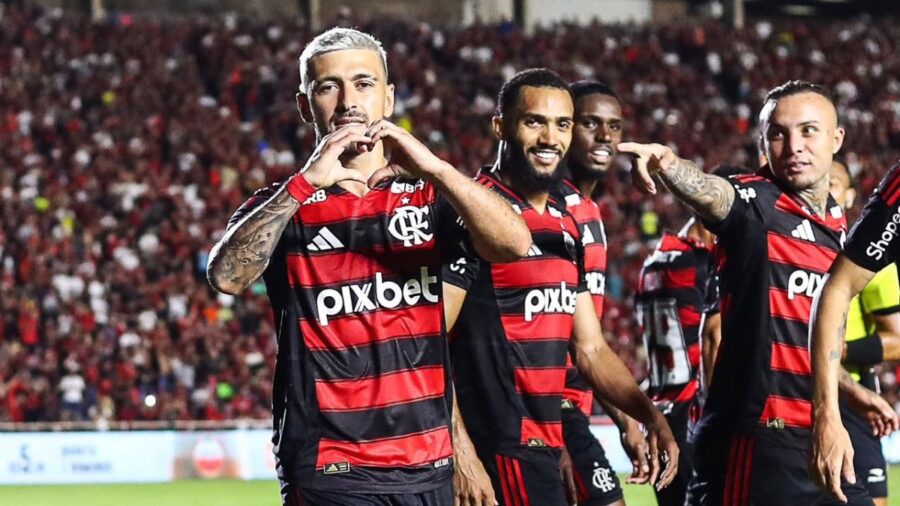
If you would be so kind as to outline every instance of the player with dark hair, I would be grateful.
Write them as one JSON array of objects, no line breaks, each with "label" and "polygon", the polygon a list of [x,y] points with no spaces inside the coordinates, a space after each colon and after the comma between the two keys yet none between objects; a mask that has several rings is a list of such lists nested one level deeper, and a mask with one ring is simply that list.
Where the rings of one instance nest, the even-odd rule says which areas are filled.
[{"label": "player with dark hair", "polygon": [[[599,319],[602,320],[607,258],[606,253],[607,241],[599,205],[591,197],[603,176],[612,164],[618,144],[621,140],[624,122],[619,98],[609,86],[598,81],[583,80],[569,85],[574,101],[574,121],[572,141],[567,157],[568,175],[550,192],[554,199],[564,203],[576,222],[582,238],[586,284]],[[624,505],[623,491],[600,443],[590,430],[590,419],[594,398],[590,384],[579,375],[573,362],[568,359],[562,407],[562,430],[565,443],[560,464],[570,502],[590,506]],[[629,482],[647,483],[651,473],[647,459],[647,443],[638,423],[602,399],[597,399],[619,428],[623,446],[632,461],[634,471]]]},{"label": "player with dark hair", "polygon": [[[545,69],[532,69],[519,73],[502,87],[492,127],[501,144],[496,165],[482,172],[477,180],[506,198],[522,215],[532,234],[532,244],[527,257],[513,262],[490,262],[466,256],[446,266],[444,282],[448,324],[455,320],[450,341],[455,386],[459,408],[459,431],[455,426],[456,444],[472,444],[492,483],[497,502],[508,506],[528,504],[554,506],[568,505],[559,472],[559,450],[564,445],[560,419],[567,357],[571,345],[577,368],[598,393],[646,425],[650,434],[650,451],[655,459],[658,446],[672,459],[657,485],[666,486],[676,470],[678,450],[665,420],[636,385],[626,367],[604,341],[594,306],[584,283],[582,236],[572,215],[549,193],[559,182],[558,167],[571,142],[574,110],[567,84],[557,74]],[[459,310],[458,320],[451,312]]]},{"label": "player with dark hair", "polygon": [[300,62],[302,84],[296,100],[302,118],[315,126],[318,145],[303,169],[283,183],[260,190],[234,214],[211,254],[207,275],[218,291],[237,295],[262,275],[277,325],[278,351],[273,393],[275,452],[283,502],[292,505],[443,505],[453,503],[451,460],[449,365],[443,322],[440,271],[447,258],[466,252],[491,261],[511,261],[525,254],[531,240],[523,221],[502,199],[440,160],[410,134],[384,119],[392,114],[394,98],[381,43],[369,35],[352,29],[332,29],[314,38],[303,51]]},{"label": "player with dark hair", "polygon": [[[706,364],[705,375],[711,377],[711,368],[720,339],[720,319],[718,313],[718,291],[714,251],[715,236],[697,218],[691,218],[677,234],[665,232],[642,266],[635,295],[635,303],[649,362],[649,394],[660,411],[665,415],[682,451],[678,474],[670,487],[656,492],[657,500],[661,506],[682,506],[685,502],[687,487],[692,475],[692,467],[688,443],[689,424],[697,418],[706,384],[700,385],[701,364]],[[738,167],[722,166],[712,171],[714,175],[725,178],[740,174],[748,174],[749,170]]]},{"label": "player with dark hair", "polygon": [[[884,193],[886,187],[883,182],[863,212],[870,223],[861,223],[852,231],[845,250],[832,268],[821,298],[820,304],[832,304],[839,293],[849,295],[842,314],[837,307],[830,318],[845,316],[845,332],[835,340],[841,344],[840,360],[853,379],[871,391],[869,401],[881,409],[871,410],[875,415],[865,419],[849,408],[846,402],[839,402],[840,419],[850,443],[848,465],[844,470],[848,478],[859,476],[878,506],[887,505],[887,467],[879,438],[897,429],[897,416],[889,404],[876,393],[879,387],[873,366],[883,361],[900,359],[900,290],[896,264],[891,262],[879,267],[877,273],[859,265],[876,266],[873,257],[887,258],[879,247],[882,229],[871,224],[872,209],[882,206],[888,198]],[[835,488],[832,476],[823,477],[820,456],[840,454],[822,452],[829,426],[830,406],[817,395],[811,468],[815,477],[830,491],[840,498],[839,489]],[[844,164],[835,161],[832,167],[830,192],[845,209],[851,208],[856,195],[851,174]],[[820,344],[818,332],[826,318],[821,308],[817,315],[813,345]],[[814,355],[813,371],[817,380],[822,370]],[[866,244],[866,229],[874,240]],[[863,260],[857,264],[854,258]]]},{"label": "player with dark hair", "polygon": [[[819,85],[794,80],[770,90],[759,116],[768,164],[754,174],[726,179],[702,172],[694,163],[677,157],[666,145],[621,143],[618,150],[638,155],[633,172],[636,187],[655,194],[654,175],[658,175],[675,196],[690,206],[718,238],[722,336],[704,409],[694,434],[692,456],[695,474],[689,489],[688,502],[693,505],[802,505],[830,504],[828,496],[808,477],[806,466],[812,420],[812,382],[807,344],[812,300],[846,235],[846,222],[841,208],[828,193],[828,178],[833,156],[841,147],[845,131],[837,123],[837,113],[828,91]],[[846,483],[842,487],[853,504],[873,504],[863,486]],[[850,390],[859,386],[844,385]]]}]

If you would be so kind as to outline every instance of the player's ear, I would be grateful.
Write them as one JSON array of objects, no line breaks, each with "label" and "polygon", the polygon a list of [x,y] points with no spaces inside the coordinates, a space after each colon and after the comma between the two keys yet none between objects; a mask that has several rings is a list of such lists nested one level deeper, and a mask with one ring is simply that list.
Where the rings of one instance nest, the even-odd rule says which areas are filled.
[{"label": "player's ear", "polygon": [[504,139],[504,132],[503,130],[504,124],[502,115],[496,115],[492,117],[492,129],[494,134],[497,139],[502,140]]},{"label": "player's ear", "polygon": [[852,208],[854,204],[857,195],[857,191],[854,188],[850,188],[846,190],[845,208],[848,209]]},{"label": "player's ear", "polygon": [[385,96],[384,109],[383,113],[385,118],[389,118],[393,115],[395,102],[395,86],[392,84],[388,84],[386,87]]},{"label": "player's ear", "polygon": [[296,94],[296,101],[298,110],[300,114],[302,120],[306,123],[313,123],[313,117],[311,112],[311,108],[308,96],[301,91]]},{"label": "player's ear", "polygon": [[845,134],[845,129],[839,126],[835,130],[834,137],[833,154],[835,154],[841,149],[843,142]]}]

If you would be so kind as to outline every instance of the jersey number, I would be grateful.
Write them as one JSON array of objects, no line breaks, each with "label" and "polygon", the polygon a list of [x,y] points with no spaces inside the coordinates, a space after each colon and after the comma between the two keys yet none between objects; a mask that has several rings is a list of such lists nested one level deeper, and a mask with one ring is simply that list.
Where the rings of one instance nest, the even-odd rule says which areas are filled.
[{"label": "jersey number", "polygon": [[664,299],[640,304],[643,328],[643,340],[647,349],[650,366],[650,382],[654,389],[687,384],[691,377],[691,369],[681,324],[674,299]]}]

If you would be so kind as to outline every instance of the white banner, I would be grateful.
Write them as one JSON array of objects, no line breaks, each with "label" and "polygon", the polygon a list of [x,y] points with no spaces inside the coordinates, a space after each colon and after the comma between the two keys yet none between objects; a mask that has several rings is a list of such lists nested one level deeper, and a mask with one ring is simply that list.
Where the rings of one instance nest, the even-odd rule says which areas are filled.
[{"label": "white banner", "polygon": [[[218,479],[225,478],[274,480],[276,476],[270,430],[246,430],[198,431],[60,432],[0,433],[0,484],[101,483],[137,482],[163,482],[182,479]],[[592,425],[591,430],[603,446],[611,466],[619,473],[631,473],[631,465],[621,446],[617,429],[612,425]],[[900,435],[895,434],[882,440],[883,450],[889,463],[900,464]]]},{"label": "white banner", "polygon": [[58,433],[10,433],[0,434],[0,483],[5,484],[94,483],[136,482],[164,482],[173,479],[173,448],[174,432],[62,432]]}]

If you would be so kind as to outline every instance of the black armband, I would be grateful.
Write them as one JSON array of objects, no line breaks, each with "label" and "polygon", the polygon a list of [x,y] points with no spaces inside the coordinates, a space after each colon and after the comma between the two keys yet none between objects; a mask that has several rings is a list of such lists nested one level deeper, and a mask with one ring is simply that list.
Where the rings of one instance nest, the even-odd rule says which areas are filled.
[{"label": "black armband", "polygon": [[881,339],[877,333],[861,339],[847,342],[847,349],[845,362],[849,364],[860,365],[873,365],[881,363],[884,357],[884,351]]}]

